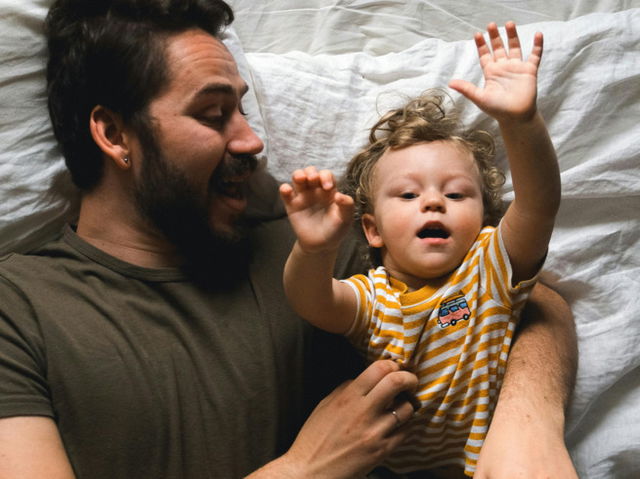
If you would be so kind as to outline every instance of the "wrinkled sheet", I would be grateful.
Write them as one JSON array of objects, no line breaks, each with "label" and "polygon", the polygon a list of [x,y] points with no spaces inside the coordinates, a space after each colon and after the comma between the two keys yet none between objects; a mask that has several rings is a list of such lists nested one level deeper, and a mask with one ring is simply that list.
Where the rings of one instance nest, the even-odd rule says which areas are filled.
[{"label": "wrinkled sheet", "polygon": [[[539,103],[558,151],[563,183],[563,200],[542,278],[569,301],[575,316],[579,338],[580,360],[576,389],[567,420],[567,442],[581,478],[624,479],[640,476],[640,316],[636,300],[640,286],[640,11],[638,1],[566,1],[536,0],[471,2],[376,0],[272,0],[268,2],[232,0],[238,18],[225,37],[251,89],[245,101],[251,123],[265,140],[269,169],[284,182],[295,168],[310,164],[333,169],[338,175],[365,139],[367,128],[379,113],[428,88],[445,86],[450,78],[458,77],[480,82],[481,75],[471,37],[489,21],[516,20],[526,51],[535,29],[545,34],[545,52],[540,72]],[[47,115],[44,76],[45,48],[40,25],[52,0],[0,0],[0,253],[29,250],[58,232],[63,222],[76,216],[77,200],[55,143]],[[496,132],[496,125],[452,91],[466,123]],[[500,149],[499,160],[507,166]]]}]

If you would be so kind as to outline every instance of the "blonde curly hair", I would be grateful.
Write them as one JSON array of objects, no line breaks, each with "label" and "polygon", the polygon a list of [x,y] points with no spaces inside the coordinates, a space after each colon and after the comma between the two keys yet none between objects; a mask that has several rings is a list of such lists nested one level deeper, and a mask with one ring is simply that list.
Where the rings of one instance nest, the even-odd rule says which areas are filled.
[{"label": "blonde curly hair", "polygon": [[473,156],[480,172],[484,212],[483,225],[497,225],[503,213],[503,204],[501,198],[501,189],[505,181],[505,176],[495,163],[495,145],[493,137],[487,132],[479,130],[465,130],[461,127],[457,113],[453,109],[447,110],[444,103],[451,98],[443,90],[428,90],[418,97],[411,100],[402,107],[387,112],[372,127],[369,134],[369,143],[351,159],[341,183],[341,190],[355,199],[356,211],[356,222],[359,226],[363,214],[373,212],[373,196],[375,165],[385,152],[390,149],[397,150],[420,143],[438,141],[450,141],[470,152]]}]

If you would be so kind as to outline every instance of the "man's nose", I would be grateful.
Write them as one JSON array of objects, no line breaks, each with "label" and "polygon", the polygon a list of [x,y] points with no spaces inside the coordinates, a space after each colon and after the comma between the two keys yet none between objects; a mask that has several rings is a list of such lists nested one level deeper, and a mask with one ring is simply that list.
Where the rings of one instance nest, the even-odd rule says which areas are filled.
[{"label": "man's nose", "polygon": [[260,138],[255,133],[249,124],[245,116],[239,112],[235,112],[233,120],[229,126],[228,134],[229,138],[227,145],[228,152],[235,155],[242,154],[247,154],[254,155],[259,153],[264,149],[264,144]]}]

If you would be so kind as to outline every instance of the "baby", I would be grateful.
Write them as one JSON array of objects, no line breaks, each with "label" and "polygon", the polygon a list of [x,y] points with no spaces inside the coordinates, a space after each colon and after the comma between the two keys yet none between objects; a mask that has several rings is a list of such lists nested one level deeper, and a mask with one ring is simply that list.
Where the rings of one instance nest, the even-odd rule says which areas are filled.
[{"label": "baby", "polygon": [[[449,86],[465,96],[499,123],[512,175],[515,198],[501,219],[500,188],[505,178],[493,163],[493,140],[483,132],[459,132],[458,122],[445,109],[442,95],[424,95],[383,116],[371,129],[370,144],[350,161],[345,181],[346,194],[338,192],[332,172],[311,167],[293,172],[291,185],[283,184],[280,191],[297,238],[284,270],[285,291],[294,309],[309,322],[327,331],[344,334],[371,360],[394,359],[419,377],[416,399],[420,407],[411,418],[402,417],[390,407],[397,422],[411,429],[411,439],[394,451],[384,465],[397,472],[457,468],[472,477],[500,387],[517,318],[545,258],[560,200],[560,178],[556,156],[543,119],[536,107],[537,73],[543,50],[542,34],[536,33],[530,57],[524,62],[515,24],[506,23],[507,49],[495,24],[488,25],[489,46],[478,32],[475,39],[485,82],[482,89],[462,80],[452,80]],[[354,209],[370,248],[375,267],[366,274],[339,281],[332,277],[338,248],[353,221]]]}]

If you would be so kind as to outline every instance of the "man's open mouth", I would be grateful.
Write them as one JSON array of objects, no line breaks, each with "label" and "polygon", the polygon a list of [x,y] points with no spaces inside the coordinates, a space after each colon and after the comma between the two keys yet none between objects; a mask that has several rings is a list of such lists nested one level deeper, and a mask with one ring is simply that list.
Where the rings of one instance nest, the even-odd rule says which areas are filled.
[{"label": "man's open mouth", "polygon": [[252,155],[227,156],[214,175],[211,182],[211,187],[217,194],[236,199],[243,199],[245,196],[245,186],[249,178],[257,166],[257,159]]},{"label": "man's open mouth", "polygon": [[226,180],[218,182],[215,189],[217,193],[231,198],[238,199],[243,199],[245,195],[244,189],[245,190],[244,186],[246,182],[245,178],[242,179]]}]

